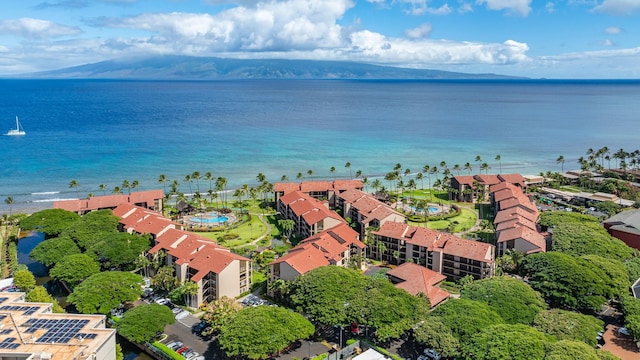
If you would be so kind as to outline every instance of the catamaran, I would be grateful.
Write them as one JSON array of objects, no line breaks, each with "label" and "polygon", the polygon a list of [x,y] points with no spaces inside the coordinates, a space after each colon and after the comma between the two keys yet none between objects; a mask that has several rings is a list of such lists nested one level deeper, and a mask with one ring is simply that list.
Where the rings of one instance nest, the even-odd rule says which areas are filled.
[{"label": "catamaran", "polygon": [[26,135],[26,133],[20,124],[17,115],[16,118],[16,127],[15,129],[11,129],[4,135],[13,136],[21,136]]}]

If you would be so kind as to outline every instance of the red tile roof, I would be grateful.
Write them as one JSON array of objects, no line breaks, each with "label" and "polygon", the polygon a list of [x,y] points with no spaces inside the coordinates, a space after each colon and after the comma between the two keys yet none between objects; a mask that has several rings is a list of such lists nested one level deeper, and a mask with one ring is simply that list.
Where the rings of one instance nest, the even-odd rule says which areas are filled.
[{"label": "red tile roof", "polygon": [[301,191],[306,193],[314,191],[314,192],[318,192],[334,190],[339,192],[350,189],[362,189],[363,187],[362,180],[358,179],[352,179],[354,180],[316,181],[304,181],[300,183],[286,182],[279,182],[274,184],[274,191],[286,194],[293,191]]},{"label": "red tile roof", "polygon": [[338,191],[342,191],[350,189],[361,189],[363,188],[363,184],[362,180],[358,179],[354,179],[350,180],[335,180],[333,183],[333,188]]},{"label": "red tile roof", "polygon": [[540,249],[537,251],[529,251],[532,252],[546,251],[546,244],[544,236],[539,233],[535,230],[533,230],[527,227],[516,224],[514,227],[498,232],[497,243],[501,243],[507,241],[521,239],[530,243]]},{"label": "red tile roof", "polygon": [[387,275],[402,280],[394,286],[403,289],[413,295],[417,295],[421,293],[425,294],[429,300],[432,307],[433,307],[449,298],[450,294],[446,291],[437,287],[437,285],[446,279],[446,276],[422,266],[412,263],[405,263],[387,272]]},{"label": "red tile roof", "polygon": [[300,186],[298,183],[288,182],[280,182],[274,184],[274,191],[277,192],[289,193],[290,192],[300,190]]},{"label": "red tile roof", "polygon": [[302,182],[300,185],[300,191],[301,191],[305,193],[314,192],[321,192],[328,191],[333,189],[333,185],[331,181],[310,181],[306,182]]},{"label": "red tile roof", "polygon": [[516,216],[520,216],[524,218],[533,222],[537,222],[538,217],[538,213],[533,213],[524,209],[520,207],[512,207],[507,209],[502,210],[497,213],[494,219],[494,224],[498,224],[505,221],[509,221],[511,219]]},{"label": "red tile roof", "polygon": [[515,215],[510,219],[496,224],[495,229],[497,231],[501,231],[516,226],[514,225],[519,225],[527,227],[533,230],[537,229],[536,223],[532,221],[521,216]]},{"label": "red tile roof", "polygon": [[501,182],[497,175],[491,174],[485,175],[487,174],[478,174],[474,176],[476,180],[485,185],[492,185],[497,184]]},{"label": "red tile roof", "polygon": [[446,254],[452,255],[485,262],[493,262],[493,252],[494,246],[490,244],[469,240],[459,238],[451,234],[444,233],[421,227],[417,227],[395,222],[385,222],[382,227],[373,234],[406,241],[411,244],[425,247],[431,251],[441,251]]},{"label": "red tile roof", "polygon": [[524,210],[536,215],[538,215],[538,210],[535,204],[531,202],[531,201],[527,196],[520,194],[513,198],[505,199],[499,203],[500,209],[502,211],[511,208],[516,207],[520,207]]},{"label": "red tile roof", "polygon": [[271,265],[279,263],[286,263],[299,273],[301,275],[316,268],[330,265],[330,262],[325,257],[323,252],[311,244],[300,244],[294,248],[289,250],[288,253],[278,259],[270,264]]},{"label": "red tile roof", "polygon": [[499,174],[498,177],[501,181],[506,182],[513,184],[518,184],[522,185],[525,183],[525,179],[521,174],[517,173],[512,173],[514,174]]},{"label": "red tile roof", "polygon": [[146,203],[149,205],[153,205],[156,199],[163,199],[164,195],[163,190],[151,190],[147,191],[133,192],[130,194],[117,194],[101,196],[94,196],[88,199],[70,200],[54,201],[53,207],[75,212],[84,212],[102,209],[109,209],[125,203]]},{"label": "red tile roof", "polygon": [[476,179],[472,176],[467,176],[464,175],[460,176],[454,176],[454,179],[460,184],[462,184],[472,186],[475,180]]}]

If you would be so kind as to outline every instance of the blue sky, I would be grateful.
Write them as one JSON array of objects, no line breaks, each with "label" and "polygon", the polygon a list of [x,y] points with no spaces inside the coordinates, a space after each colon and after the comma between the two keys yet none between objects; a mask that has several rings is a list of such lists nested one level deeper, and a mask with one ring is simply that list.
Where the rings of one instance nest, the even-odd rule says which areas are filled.
[{"label": "blue sky", "polygon": [[166,54],[239,58],[276,58],[357,61],[374,64],[478,73],[490,72],[509,75],[556,78],[640,78],[640,0],[302,0],[80,0],[10,1],[0,1],[0,75],[55,69],[111,59]]}]

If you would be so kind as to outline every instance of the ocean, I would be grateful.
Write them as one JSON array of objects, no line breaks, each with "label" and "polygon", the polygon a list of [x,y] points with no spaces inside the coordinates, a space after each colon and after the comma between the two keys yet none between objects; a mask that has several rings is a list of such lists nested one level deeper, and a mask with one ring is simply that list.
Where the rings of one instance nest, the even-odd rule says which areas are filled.
[{"label": "ocean", "polygon": [[[108,193],[125,181],[138,181],[140,189],[163,188],[157,179],[163,173],[169,181],[178,180],[182,192],[196,191],[196,181],[190,185],[183,179],[194,171],[228,179],[228,188],[257,184],[256,175],[263,172],[271,182],[279,181],[284,174],[293,182],[300,171],[308,179],[348,178],[359,169],[370,179],[385,175],[398,163],[415,174],[425,165],[438,166],[444,160],[450,168],[470,162],[476,174],[482,161],[490,165],[489,173],[508,172],[536,174],[542,171],[561,171],[556,159],[561,155],[565,157],[564,169],[579,168],[576,160],[590,148],[638,150],[640,141],[640,81],[482,80],[405,81],[399,80],[292,80],[182,81],[69,80],[0,80],[0,133],[15,126],[17,115],[27,134],[21,137],[0,136],[0,213],[7,213],[11,208],[3,200],[10,196],[14,199],[11,211],[31,211],[51,207],[54,200],[100,195],[99,184],[106,184]],[[198,183],[203,194],[210,188],[208,182],[201,179]],[[76,180],[78,187],[69,188],[70,180]]]}]

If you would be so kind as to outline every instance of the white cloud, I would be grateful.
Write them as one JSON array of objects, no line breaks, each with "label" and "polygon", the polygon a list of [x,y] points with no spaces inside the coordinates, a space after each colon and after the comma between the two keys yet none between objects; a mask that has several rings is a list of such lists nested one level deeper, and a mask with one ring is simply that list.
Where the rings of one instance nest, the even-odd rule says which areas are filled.
[{"label": "white cloud", "polygon": [[458,12],[461,13],[466,13],[473,12],[473,8],[471,4],[466,2],[460,1],[459,0],[460,5],[458,8]]},{"label": "white cloud", "polygon": [[623,32],[623,29],[619,27],[616,26],[606,27],[605,32],[608,34],[615,35],[619,34]]},{"label": "white cloud", "polygon": [[610,47],[612,46],[615,46],[616,44],[615,42],[609,39],[606,39],[601,42],[602,47],[603,46]]},{"label": "white cloud", "polygon": [[599,12],[605,13],[613,15],[631,15],[640,9],[640,0],[604,0],[602,3],[594,8],[594,11]]},{"label": "white cloud", "polygon": [[432,25],[429,23],[424,23],[418,27],[411,29],[407,29],[405,32],[406,36],[410,38],[415,39],[424,38],[429,36],[432,30]]},{"label": "white cloud", "polygon": [[32,39],[53,38],[80,34],[81,30],[77,28],[58,24],[50,21],[31,18],[19,18],[21,19],[0,20],[0,34],[7,34],[19,36],[26,38]]},{"label": "white cloud", "polygon": [[556,11],[555,8],[555,4],[552,2],[547,2],[545,5],[545,10],[549,13],[554,13]]},{"label": "white cloud", "polygon": [[531,9],[530,4],[532,0],[476,0],[476,4],[486,4],[487,8],[491,10],[506,10],[508,14],[513,14],[517,15],[526,16],[530,13]]}]

